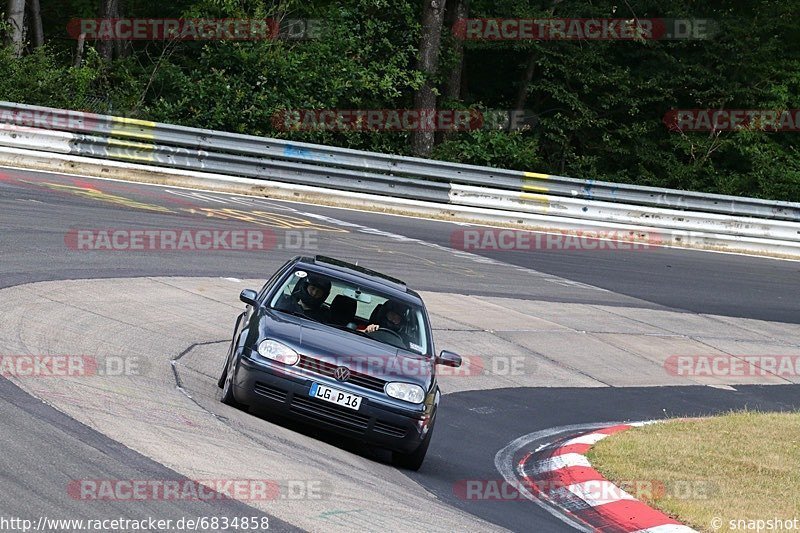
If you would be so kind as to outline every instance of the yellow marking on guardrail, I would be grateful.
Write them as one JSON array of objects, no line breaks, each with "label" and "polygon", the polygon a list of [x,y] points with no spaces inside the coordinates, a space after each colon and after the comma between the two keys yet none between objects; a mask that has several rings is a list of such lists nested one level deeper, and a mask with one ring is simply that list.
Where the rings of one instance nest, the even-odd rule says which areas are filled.
[{"label": "yellow marking on guardrail", "polygon": [[549,192],[548,188],[540,184],[541,180],[546,180],[551,177],[546,174],[531,172],[524,172],[525,179],[523,179],[522,190],[520,196],[520,200],[540,204],[543,213],[548,213],[550,199],[545,194]]},{"label": "yellow marking on guardrail", "polygon": [[156,122],[120,117],[112,117],[111,135],[114,136],[139,138],[145,140],[155,140],[155,134]]},{"label": "yellow marking on guardrail", "polygon": [[546,214],[549,210],[550,204],[550,200],[547,196],[539,194],[525,193],[521,193],[519,197],[521,201],[532,203],[539,204],[541,212]]},{"label": "yellow marking on guardrail", "polygon": [[539,203],[549,203],[550,199],[548,196],[542,194],[528,193],[520,193],[520,199],[528,201],[531,201]]},{"label": "yellow marking on guardrail", "polygon": [[110,146],[126,148],[131,148],[141,150],[152,150],[155,145],[151,143],[147,143],[117,139],[108,139],[108,145]]},{"label": "yellow marking on guardrail", "polygon": [[[153,152],[155,148],[155,122],[119,117],[112,117],[112,126],[107,146],[109,156],[122,159],[140,162],[151,162],[155,160]],[[125,140],[126,137],[141,141]],[[123,137],[119,139],[114,137]]]},{"label": "yellow marking on guardrail", "polygon": [[106,193],[97,189],[45,182],[41,183],[31,182],[26,182],[37,185],[41,185],[53,190],[63,191],[74,195],[132,208],[168,213],[174,212],[167,207],[144,203],[127,198]]},{"label": "yellow marking on guardrail", "polygon": [[151,152],[155,149],[155,144],[150,144],[139,142],[116,139],[108,139],[107,151],[109,156],[119,158],[135,161],[151,162],[155,160],[155,155]]},{"label": "yellow marking on guardrail", "polygon": [[525,177],[534,178],[545,179],[549,179],[550,175],[540,173],[530,172],[524,172]]},{"label": "yellow marking on guardrail", "polygon": [[194,214],[203,214],[209,217],[231,220],[237,220],[265,226],[286,229],[302,229],[343,233],[350,233],[346,229],[328,225],[318,224],[306,219],[289,215],[273,213],[262,211],[245,211],[228,208],[183,208],[184,211]]},{"label": "yellow marking on guardrail", "polygon": [[530,178],[523,180],[522,190],[525,192],[532,192],[545,193],[550,192],[548,188],[539,184],[539,180],[546,180],[550,178],[550,176],[545,174],[530,172],[524,172],[525,178]]},{"label": "yellow marking on guardrail", "polygon": [[523,184],[522,189],[523,192],[532,192],[544,194],[549,192],[548,188],[535,185]]}]

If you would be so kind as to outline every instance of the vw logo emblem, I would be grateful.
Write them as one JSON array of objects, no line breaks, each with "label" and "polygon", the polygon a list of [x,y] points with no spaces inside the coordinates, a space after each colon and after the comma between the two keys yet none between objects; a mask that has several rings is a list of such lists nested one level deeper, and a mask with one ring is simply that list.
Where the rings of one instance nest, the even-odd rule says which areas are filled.
[{"label": "vw logo emblem", "polygon": [[351,374],[350,369],[341,366],[336,368],[334,372],[334,376],[337,381],[344,382],[350,378]]}]

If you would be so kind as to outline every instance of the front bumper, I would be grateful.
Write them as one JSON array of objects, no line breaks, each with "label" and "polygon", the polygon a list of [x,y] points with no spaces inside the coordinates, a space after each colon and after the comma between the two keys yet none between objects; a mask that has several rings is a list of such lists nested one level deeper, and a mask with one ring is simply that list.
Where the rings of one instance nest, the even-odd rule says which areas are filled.
[{"label": "front bumper", "polygon": [[[287,372],[283,365],[257,362],[245,356],[241,356],[234,381],[234,395],[237,400],[247,405],[262,407],[274,413],[316,425],[345,436],[373,445],[400,452],[410,453],[418,447],[428,431],[435,412],[435,405],[426,408],[425,404],[401,409],[389,399],[382,399],[375,393],[335,381],[320,375],[306,375],[301,372]],[[358,411],[343,407],[311,397],[309,393],[313,382],[362,396],[361,406]]]}]

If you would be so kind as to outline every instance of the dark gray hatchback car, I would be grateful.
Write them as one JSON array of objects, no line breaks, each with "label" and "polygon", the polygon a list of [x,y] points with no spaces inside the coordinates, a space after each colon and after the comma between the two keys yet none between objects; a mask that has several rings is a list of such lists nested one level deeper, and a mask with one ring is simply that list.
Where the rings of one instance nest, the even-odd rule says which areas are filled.
[{"label": "dark gray hatchback car", "polygon": [[436,365],[461,366],[461,357],[447,350],[436,355],[427,311],[421,297],[399,280],[359,266],[323,256],[293,258],[282,266],[266,283],[260,292],[245,289],[239,297],[248,307],[238,318],[219,385],[222,390],[221,402],[238,407],[256,406],[392,451],[393,464],[417,471],[423,462],[432,436],[440,395],[436,377]]}]

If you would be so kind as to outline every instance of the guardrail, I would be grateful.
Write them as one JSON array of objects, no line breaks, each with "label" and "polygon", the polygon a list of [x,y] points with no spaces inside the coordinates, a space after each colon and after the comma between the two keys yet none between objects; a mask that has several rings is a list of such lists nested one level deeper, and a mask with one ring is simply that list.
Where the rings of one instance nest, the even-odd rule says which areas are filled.
[{"label": "guardrail", "polygon": [[72,111],[0,102],[0,147],[52,153],[240,177],[411,200],[546,217],[557,227],[559,221],[587,221],[619,227],[654,228],[711,234],[717,238],[765,239],[779,243],[778,248],[800,248],[800,204],[621,184],[475,166],[287,141]]}]

